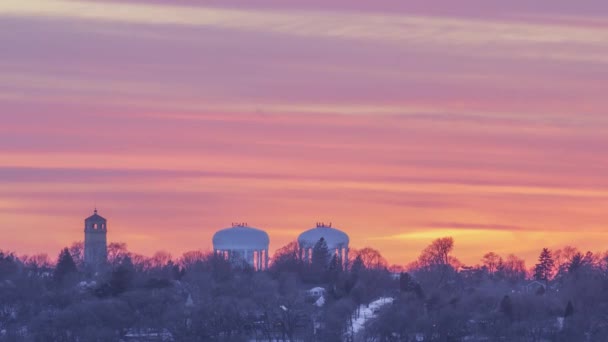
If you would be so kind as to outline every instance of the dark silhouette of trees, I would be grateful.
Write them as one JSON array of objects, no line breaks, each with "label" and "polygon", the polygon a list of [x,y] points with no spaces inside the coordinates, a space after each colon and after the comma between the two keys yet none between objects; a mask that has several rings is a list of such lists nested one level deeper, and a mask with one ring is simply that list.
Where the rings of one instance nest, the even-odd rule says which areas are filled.
[{"label": "dark silhouette of trees", "polygon": [[429,266],[444,265],[450,265],[450,262],[454,260],[451,258],[450,254],[453,250],[454,246],[454,241],[452,237],[446,237],[442,238],[439,238],[435,240],[427,247],[423,250],[418,260],[419,265],[423,267]]},{"label": "dark silhouette of trees", "polygon": [[506,316],[509,320],[513,320],[513,313],[514,315],[513,309],[513,305],[511,299],[508,295],[505,295],[501,301],[500,304],[500,312]]},{"label": "dark silhouette of trees", "polygon": [[385,258],[381,255],[379,251],[369,247],[367,247],[362,249],[357,252],[357,257],[360,257],[361,260],[366,269],[387,269],[388,263]]},{"label": "dark silhouette of trees", "polygon": [[355,303],[349,298],[342,298],[328,306],[324,312],[322,318],[324,325],[319,334],[319,341],[338,341],[342,340],[346,327],[349,322],[349,319],[355,309]]},{"label": "dark silhouette of trees", "polygon": [[108,244],[107,251],[108,265],[115,266],[121,263],[124,258],[128,256],[132,258],[129,254],[126,243],[121,243],[113,242]]},{"label": "dark silhouette of trees", "polygon": [[72,244],[69,248],[70,256],[71,254],[73,260],[77,267],[77,269],[82,270],[84,266],[84,244],[81,240],[77,242],[73,242]]},{"label": "dark silhouette of trees", "polygon": [[559,276],[568,271],[567,269],[571,262],[573,257],[578,253],[579,253],[578,249],[572,246],[566,246],[562,248],[552,251],[552,255],[555,265],[554,264],[556,276]]},{"label": "dark silhouette of trees", "polygon": [[454,239],[450,237],[435,239],[430,245],[423,250],[418,259],[420,266],[449,265],[450,263],[450,254],[454,248]]},{"label": "dark silhouette of trees", "polygon": [[310,277],[311,281],[316,282],[322,282],[329,264],[331,255],[330,255],[327,244],[324,238],[322,238],[313,246],[310,267]]},{"label": "dark silhouette of trees", "polygon": [[512,284],[515,284],[522,281],[526,279],[526,268],[524,260],[512,254],[511,254],[498,265],[495,275],[498,279],[504,280]]},{"label": "dark silhouette of trees", "polygon": [[413,267],[415,275],[424,289],[442,288],[446,286],[454,286],[456,282],[457,269],[452,265],[459,263],[451,254],[454,247],[454,241],[452,237],[444,237],[435,240],[423,250]]},{"label": "dark silhouette of trees", "polygon": [[331,257],[327,270],[326,275],[326,281],[333,287],[337,283],[341,276],[343,272],[342,260],[339,255],[335,254]]},{"label": "dark silhouette of trees", "polygon": [[[320,267],[317,279],[310,278],[312,264],[302,265],[297,244],[290,244],[278,250],[269,271],[257,271],[236,265],[222,256],[198,251],[186,253],[176,261],[163,252],[149,258],[129,252],[123,244],[115,244],[113,262],[104,270],[95,274],[77,272],[72,250],[63,248],[55,266],[45,256],[17,257],[13,253],[0,252],[0,341],[120,341],[129,332],[165,331],[171,334],[176,341],[214,341],[277,340],[336,341],[343,340],[354,313],[380,297],[390,297],[394,300],[373,313],[354,340],[378,341],[464,341],[603,341],[608,334],[605,313],[608,309],[608,260],[602,255],[562,249],[551,274],[551,290],[537,297],[527,277],[524,261],[512,255],[502,258],[493,253],[484,254],[481,265],[454,268],[450,239],[439,239],[423,250],[420,259],[404,272],[390,273],[382,263],[383,257],[370,248],[362,249],[345,269],[340,258],[319,244],[314,257]],[[307,290],[318,286],[326,289],[322,301],[309,295]]]},{"label": "dark silhouette of trees", "polygon": [[566,318],[572,316],[574,313],[574,308],[571,301],[568,301],[563,317]]},{"label": "dark silhouette of trees", "polygon": [[502,258],[500,256],[493,252],[488,252],[483,256],[482,263],[483,265],[486,269],[489,274],[493,274],[497,272],[501,266],[502,266],[503,262]]},{"label": "dark silhouette of trees", "polygon": [[122,293],[128,290],[131,286],[135,276],[135,269],[130,258],[127,256],[122,260],[121,264],[112,271],[111,276],[109,283],[111,291],[113,295],[117,295]]},{"label": "dark silhouette of trees", "polygon": [[366,269],[362,257],[359,255],[358,254],[352,263],[351,268],[351,270],[354,275],[358,275],[359,274],[364,270]]},{"label": "dark silhouette of trees", "polygon": [[583,255],[582,253],[578,252],[572,256],[569,264],[567,264],[567,272],[570,274],[575,274],[578,272],[582,272],[592,267],[595,262],[593,253],[589,252]]},{"label": "dark silhouette of trees", "polygon": [[293,241],[281,248],[274,253],[270,267],[271,271],[275,273],[290,272],[295,272],[301,274],[302,270],[302,261],[299,255],[299,247],[297,241]]},{"label": "dark silhouette of trees", "polygon": [[327,244],[324,238],[321,238],[315,245],[312,251],[311,264],[314,269],[325,269],[330,261],[330,255]]},{"label": "dark silhouette of trees", "polygon": [[554,267],[554,261],[550,250],[544,247],[539,257],[539,262],[535,265],[534,269],[534,273],[533,278],[539,281],[544,281],[546,285],[551,278],[553,273]]},{"label": "dark silhouette of trees", "polygon": [[399,288],[402,293],[412,293],[416,295],[420,299],[424,299],[424,293],[420,284],[416,281],[414,279],[410,274],[406,272],[401,272],[399,280]]},{"label": "dark silhouette of trees", "polygon": [[17,262],[17,258],[11,253],[4,252],[0,250],[0,280],[11,277],[13,275],[18,271],[19,266]]},{"label": "dark silhouette of trees", "polygon": [[149,263],[150,263],[149,267],[154,268],[160,269],[166,266],[171,263],[172,263],[172,258],[171,254],[165,251],[158,251],[149,259]]},{"label": "dark silhouette of trees", "polygon": [[205,253],[199,250],[195,250],[197,251],[191,251],[185,252],[179,260],[178,262],[181,267],[187,270],[189,269],[193,269],[194,268],[203,261],[206,257]]},{"label": "dark silhouette of trees", "polygon": [[26,256],[22,257],[22,263],[31,271],[38,274],[42,272],[49,271],[51,268],[51,262],[47,254],[42,253],[31,256]]},{"label": "dark silhouette of trees", "polygon": [[53,275],[55,280],[60,283],[65,280],[67,276],[77,273],[77,268],[75,263],[70,253],[68,248],[64,248],[60,253],[58,259],[57,265]]}]

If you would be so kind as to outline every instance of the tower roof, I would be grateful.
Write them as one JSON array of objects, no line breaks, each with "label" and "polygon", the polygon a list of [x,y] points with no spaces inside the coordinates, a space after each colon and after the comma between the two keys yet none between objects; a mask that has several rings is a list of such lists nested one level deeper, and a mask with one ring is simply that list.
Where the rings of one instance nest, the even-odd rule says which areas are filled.
[{"label": "tower roof", "polygon": [[267,233],[262,230],[256,228],[250,227],[245,224],[233,224],[232,227],[223,229],[215,233],[213,237],[213,243],[214,249],[227,250],[232,250],[249,249],[253,250],[268,249],[269,241],[269,237]]},{"label": "tower roof", "polygon": [[94,214],[90,216],[85,219],[85,222],[93,221],[100,222],[106,222],[107,220],[103,217],[99,215],[97,210],[95,207],[94,212]]},{"label": "tower roof", "polygon": [[347,234],[340,230],[332,227],[331,224],[327,225],[323,223],[317,223],[316,227],[301,233],[298,238],[298,242],[300,246],[313,248],[312,247],[323,237],[330,249],[344,247],[348,247],[349,242],[349,238]]}]

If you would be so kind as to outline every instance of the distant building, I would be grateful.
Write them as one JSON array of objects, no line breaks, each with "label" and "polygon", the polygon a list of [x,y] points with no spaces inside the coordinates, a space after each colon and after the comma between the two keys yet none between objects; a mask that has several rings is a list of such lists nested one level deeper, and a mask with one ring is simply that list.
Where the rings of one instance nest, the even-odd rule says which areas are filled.
[{"label": "distant building", "polygon": [[107,220],[98,214],[95,208],[94,214],[85,219],[85,226],[84,230],[85,234],[84,245],[84,263],[86,267],[94,271],[99,271],[107,262]]},{"label": "distant building", "polygon": [[322,296],[324,296],[326,291],[325,288],[321,287],[315,287],[306,291],[306,295],[309,297],[316,299]]},{"label": "distant building", "polygon": [[241,260],[246,262],[257,270],[264,270],[268,268],[269,258],[268,250],[269,248],[269,237],[267,233],[259,229],[250,227],[243,223],[233,223],[231,227],[220,230],[213,235],[213,243],[214,253],[225,257],[230,260]]},{"label": "distant building", "polygon": [[543,293],[547,290],[545,284],[542,283],[538,281],[534,280],[527,284],[526,284],[524,289],[526,293],[536,293],[543,292]]},{"label": "distant building", "polygon": [[322,238],[324,239],[331,255],[336,255],[340,257],[344,265],[347,265],[348,261],[349,243],[349,239],[348,235],[339,229],[333,228],[331,224],[317,223],[316,227],[301,233],[298,238],[300,258],[305,261],[310,262],[312,258],[312,250],[317,242]]}]

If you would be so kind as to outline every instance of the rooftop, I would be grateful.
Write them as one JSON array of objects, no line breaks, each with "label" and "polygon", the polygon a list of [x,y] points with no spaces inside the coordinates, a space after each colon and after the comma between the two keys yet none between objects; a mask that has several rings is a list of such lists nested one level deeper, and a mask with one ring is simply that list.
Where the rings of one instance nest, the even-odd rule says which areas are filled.
[{"label": "rooftop", "polygon": [[85,219],[85,221],[103,221],[103,222],[107,221],[105,218],[99,215],[97,210],[95,207],[93,215],[90,216]]},{"label": "rooftop", "polygon": [[349,238],[347,234],[337,228],[333,228],[331,223],[327,224],[318,221],[315,228],[310,229],[300,234],[298,238],[298,243],[302,246],[311,248],[323,237],[330,249],[342,247],[347,247],[349,243]]}]

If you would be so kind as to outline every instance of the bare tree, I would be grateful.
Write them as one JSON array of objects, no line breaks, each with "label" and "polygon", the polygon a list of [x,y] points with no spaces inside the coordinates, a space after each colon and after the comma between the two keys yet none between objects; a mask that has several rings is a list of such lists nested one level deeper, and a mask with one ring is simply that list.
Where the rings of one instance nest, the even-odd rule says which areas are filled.
[{"label": "bare tree", "polygon": [[165,251],[157,251],[150,259],[150,263],[151,267],[156,268],[162,268],[168,264],[172,259],[172,258],[171,254]]},{"label": "bare tree", "polygon": [[445,265],[449,265],[451,260],[450,255],[454,247],[454,241],[452,237],[445,237],[443,238],[439,238],[435,240],[427,247],[423,251],[418,260],[419,264],[422,266]]},{"label": "bare tree", "polygon": [[121,263],[124,258],[129,255],[127,248],[127,243],[113,242],[108,245],[107,250],[108,263],[112,266],[115,266]]},{"label": "bare tree", "polygon": [[493,274],[497,271],[499,267],[503,262],[502,258],[497,254],[493,252],[488,252],[483,256],[482,260],[483,266],[485,266],[489,274]]},{"label": "bare tree", "polygon": [[302,260],[300,260],[299,251],[299,247],[297,241],[293,241],[279,249],[274,253],[271,261],[270,266],[271,271],[275,273],[282,272],[292,272],[301,273],[302,269]]},{"label": "bare tree", "polygon": [[378,250],[368,247],[362,249],[357,252],[357,256],[360,256],[364,266],[368,269],[384,269],[388,267],[388,263],[384,257],[380,253]]},{"label": "bare tree", "polygon": [[497,275],[501,278],[512,283],[515,283],[522,280],[526,278],[526,266],[524,260],[510,253],[497,270]]},{"label": "bare tree", "polygon": [[77,268],[81,269],[84,265],[84,243],[81,241],[76,241],[78,242],[73,242],[71,246],[69,247],[69,251],[77,267]]},{"label": "bare tree", "polygon": [[27,268],[37,272],[49,270],[52,264],[48,254],[43,253],[37,254],[30,256],[25,256],[21,258]]},{"label": "bare tree", "polygon": [[194,250],[196,251],[190,251],[183,253],[182,257],[180,258],[178,262],[183,268],[188,269],[192,268],[195,265],[202,262],[206,259],[208,253],[198,250]]}]

